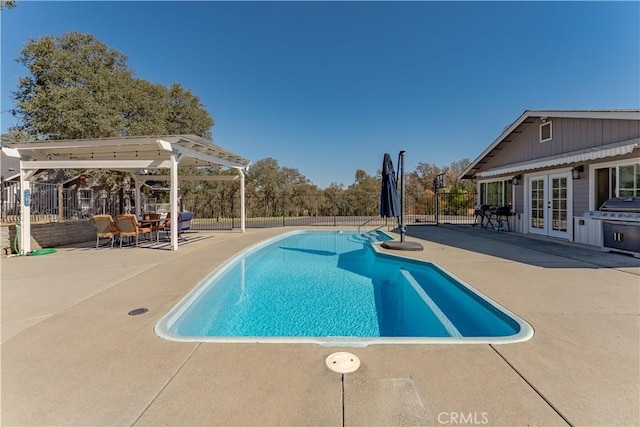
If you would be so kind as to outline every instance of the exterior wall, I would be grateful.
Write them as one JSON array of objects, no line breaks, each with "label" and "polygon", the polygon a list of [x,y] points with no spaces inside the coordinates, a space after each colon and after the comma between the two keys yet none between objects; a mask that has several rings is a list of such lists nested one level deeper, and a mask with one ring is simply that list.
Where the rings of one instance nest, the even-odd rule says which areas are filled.
[{"label": "exterior wall", "polygon": [[542,122],[538,119],[523,129],[522,133],[512,141],[505,144],[499,154],[482,167],[482,170],[528,161],[578,150],[610,144],[640,137],[640,121],[634,120],[613,120],[552,118],[552,140],[543,143],[539,142],[539,127]]},{"label": "exterior wall", "polygon": [[513,212],[517,214],[521,214],[524,212],[524,208],[525,186],[523,181],[516,186],[514,186],[515,192],[514,197],[514,201]]},{"label": "exterior wall", "polygon": [[[39,224],[31,224],[31,244],[32,250],[62,246],[77,243],[82,243],[91,241],[95,241],[96,235],[95,229],[90,221],[78,221],[74,222],[70,222]],[[0,242],[3,255],[13,253],[14,241],[16,230],[16,225],[1,225]]]},{"label": "exterior wall", "polygon": [[589,210],[588,206],[589,204],[589,177],[588,170],[585,166],[585,171],[581,173],[580,179],[572,179],[573,195],[572,193],[573,201],[573,216],[582,216],[585,211]]},{"label": "exterior wall", "polygon": [[602,221],[590,218],[574,217],[574,242],[594,246],[602,246]]}]

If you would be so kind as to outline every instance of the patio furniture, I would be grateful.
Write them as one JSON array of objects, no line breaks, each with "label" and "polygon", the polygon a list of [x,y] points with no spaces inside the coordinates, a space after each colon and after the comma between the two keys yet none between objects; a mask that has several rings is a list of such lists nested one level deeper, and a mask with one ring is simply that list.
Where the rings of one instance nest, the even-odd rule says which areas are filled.
[{"label": "patio furniture", "polygon": [[159,242],[159,234],[163,226],[161,223],[162,222],[161,218],[161,214],[159,213],[150,212],[143,215],[143,219],[139,222],[141,226],[151,228],[151,235],[153,240],[153,232],[155,232]]},{"label": "patio furniture", "polygon": [[496,224],[492,223],[492,227],[500,231],[504,229],[504,225],[506,222],[506,227],[508,231],[511,231],[510,226],[509,217],[513,215],[511,211],[511,206],[501,206],[491,210],[490,219],[494,219],[495,223]]},{"label": "patio furniture", "polygon": [[133,214],[124,214],[116,216],[116,221],[117,225],[120,230],[120,247],[122,247],[122,243],[123,237],[136,237],[136,246],[138,246],[139,236],[149,233],[151,239],[151,227],[141,227],[138,223],[136,216]]},{"label": "patio furniture", "polygon": [[[184,231],[187,231],[191,229],[191,223],[194,217],[195,216],[193,212],[183,212],[178,214],[178,224],[177,228],[178,232],[178,236],[180,237]],[[169,215],[164,224],[161,231],[164,231],[168,236],[171,231],[172,221]]]},{"label": "patio furniture", "polygon": [[483,206],[476,207],[474,211],[475,215],[475,220],[473,226],[478,225],[485,230],[489,226],[494,229],[493,223],[491,221],[491,210],[489,205],[481,205]]},{"label": "patio furniture", "polygon": [[96,230],[96,250],[99,246],[99,242],[100,238],[111,238],[111,246],[113,249],[113,244],[116,236],[120,236],[120,231],[110,214],[108,215],[94,215],[92,218],[92,222]]}]

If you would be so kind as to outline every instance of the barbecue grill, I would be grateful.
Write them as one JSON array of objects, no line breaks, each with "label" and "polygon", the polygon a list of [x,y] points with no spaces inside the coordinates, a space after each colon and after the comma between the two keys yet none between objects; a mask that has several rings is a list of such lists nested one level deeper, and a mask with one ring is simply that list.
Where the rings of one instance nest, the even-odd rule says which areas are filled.
[{"label": "barbecue grill", "polygon": [[603,220],[602,227],[602,244],[601,249],[606,252],[615,251],[630,254],[636,257],[640,258],[640,197],[614,197],[604,202],[598,211],[588,211],[583,214],[584,217],[588,217],[594,219]]}]

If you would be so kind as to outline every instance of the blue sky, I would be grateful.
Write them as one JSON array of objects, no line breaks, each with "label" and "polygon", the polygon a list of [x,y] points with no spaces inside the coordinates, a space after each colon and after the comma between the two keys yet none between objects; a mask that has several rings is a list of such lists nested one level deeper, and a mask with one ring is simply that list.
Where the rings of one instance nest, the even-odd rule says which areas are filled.
[{"label": "blue sky", "polygon": [[351,185],[357,168],[375,175],[386,151],[396,158],[399,150],[406,149],[406,169],[413,170],[419,161],[444,166],[467,157],[473,160],[513,121],[528,109],[617,109],[640,108],[640,2],[165,2],[36,2],[19,0],[16,9],[1,11],[1,132],[16,122],[8,112],[13,106],[10,94],[27,71],[13,61],[29,38],[61,34],[74,30],[93,34],[104,43],[126,55],[137,77],[168,85],[176,81],[195,92],[214,119],[213,141],[255,162],[270,156],[283,166],[296,168],[321,188],[335,182]]}]

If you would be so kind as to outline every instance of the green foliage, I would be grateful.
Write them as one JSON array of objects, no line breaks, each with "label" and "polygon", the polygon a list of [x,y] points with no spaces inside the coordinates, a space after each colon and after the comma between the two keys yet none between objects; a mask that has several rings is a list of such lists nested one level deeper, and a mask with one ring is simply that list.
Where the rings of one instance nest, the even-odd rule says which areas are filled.
[{"label": "green foliage", "polygon": [[16,4],[16,1],[14,0],[0,0],[0,10],[5,8],[7,9],[11,9],[15,8]]},{"label": "green foliage", "polygon": [[255,215],[266,216],[292,216],[309,215],[321,209],[317,202],[322,193],[316,185],[311,184],[309,180],[295,168],[280,167],[277,160],[272,158],[266,158],[256,162],[248,171],[246,185],[247,195],[257,203],[253,208]]},{"label": "green foliage", "polygon": [[[381,184],[380,176],[371,176],[362,170],[356,170],[354,183],[345,189],[343,184],[333,183],[323,191],[310,182],[298,169],[280,166],[277,160],[272,158],[266,158],[256,162],[249,170],[246,177],[247,214],[249,218],[291,218],[309,216],[360,216],[369,217],[378,216]],[[202,218],[215,218],[219,221],[239,216],[239,180],[234,181],[183,181],[180,186],[180,192],[186,209],[196,212],[196,216]],[[443,170],[452,175],[455,166],[440,168],[422,163],[419,168],[407,174],[405,182],[406,190],[406,205],[411,207],[413,214],[424,215],[433,212],[434,202],[431,177]],[[449,187],[439,192],[448,192],[447,197],[440,198],[440,213],[466,215],[472,207],[474,198],[469,196],[463,182],[452,188],[449,182]],[[190,174],[224,174],[237,175],[235,171],[214,169],[206,170],[199,169]],[[168,196],[167,191],[152,195],[162,202],[162,196]],[[423,184],[428,182],[429,186],[425,188]]]},{"label": "green foliage", "polygon": [[372,177],[362,170],[357,170],[355,174],[355,181],[344,193],[342,197],[343,200],[339,206],[340,214],[345,215],[372,216],[376,215],[379,211],[379,202],[381,185],[381,181],[379,177]]},{"label": "green foliage", "polygon": [[12,113],[20,122],[16,130],[24,131],[36,139],[71,139],[109,137],[128,135],[195,134],[209,138],[214,121],[196,96],[176,82],[169,88],[134,77],[133,71],[128,67],[126,56],[102,43],[92,35],[74,32],[59,36],[45,36],[36,40],[30,39],[16,61],[26,67],[29,72],[28,76],[20,78],[17,90],[12,93],[16,106]]},{"label": "green foliage", "polygon": [[13,114],[23,122],[18,128],[25,131],[39,139],[50,139],[98,137],[115,136],[123,127],[122,109],[124,97],[133,73],[126,67],[126,57],[120,53],[107,47],[92,36],[74,32],[61,37],[46,36],[38,40],[31,39],[23,49],[17,61],[29,70],[30,75],[19,79],[18,91],[12,93],[17,103]]},{"label": "green foliage", "polygon": [[[177,83],[167,87],[134,77],[134,72],[127,66],[127,56],[107,46],[92,35],[75,32],[71,32],[60,36],[45,36],[36,40],[30,39],[23,49],[17,61],[29,70],[29,75],[19,79],[17,90],[11,93],[16,104],[12,114],[19,119],[19,125],[10,130],[11,140],[16,141],[112,137],[134,135],[195,134],[209,139],[214,122],[197,96]],[[101,182],[108,188],[113,189],[125,184],[126,174],[107,171],[85,171],[92,180]],[[80,171],[68,171],[68,175]]]},{"label": "green foliage", "polygon": [[215,123],[200,101],[190,90],[184,88],[178,83],[173,83],[171,87],[165,90],[161,99],[165,100],[166,107],[164,113],[164,122],[166,126],[164,133],[169,134],[195,134],[207,138],[211,138],[211,129]]}]

